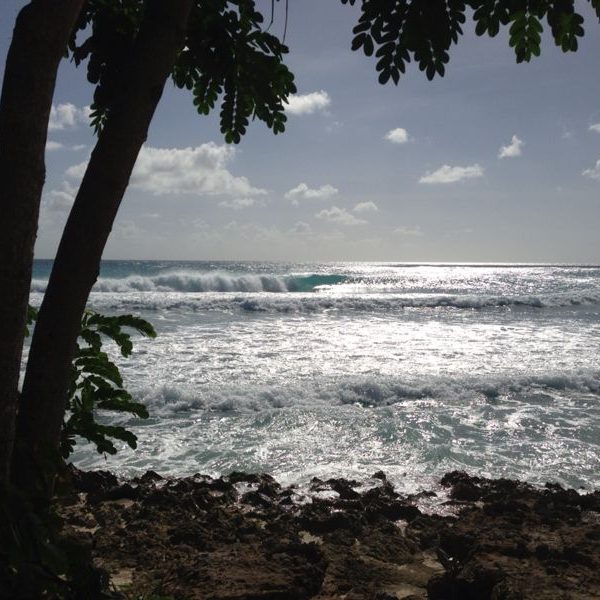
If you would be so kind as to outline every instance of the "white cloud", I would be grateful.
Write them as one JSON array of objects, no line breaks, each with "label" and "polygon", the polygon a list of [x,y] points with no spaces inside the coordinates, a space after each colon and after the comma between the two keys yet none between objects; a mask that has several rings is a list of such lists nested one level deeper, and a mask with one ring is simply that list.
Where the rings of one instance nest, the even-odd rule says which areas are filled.
[{"label": "white cloud", "polygon": [[219,206],[235,210],[240,210],[254,206],[264,206],[264,203],[260,201],[255,198],[249,197],[243,197],[239,198],[234,198],[230,200],[225,200],[219,203]]},{"label": "white cloud", "polygon": [[421,237],[424,235],[420,227],[416,226],[412,227],[401,226],[394,229],[394,233],[401,236],[406,237]]},{"label": "white cloud", "polygon": [[46,209],[53,211],[65,211],[70,209],[74,201],[77,190],[67,182],[63,181],[61,188],[53,190],[44,195],[44,205]]},{"label": "white cloud", "polygon": [[84,161],[84,162],[73,165],[65,170],[65,175],[70,178],[76,180],[81,180],[84,174],[87,167],[88,161]]},{"label": "white cloud", "polygon": [[521,156],[522,152],[522,147],[524,143],[517,135],[513,135],[511,139],[511,143],[509,145],[501,147],[498,153],[498,158],[511,158]]},{"label": "white cloud", "polygon": [[299,199],[326,200],[338,194],[339,190],[336,188],[328,184],[322,186],[318,188],[309,188],[306,183],[302,182],[299,185],[285,193],[285,199],[293,199],[293,204],[297,205]]},{"label": "white cloud", "polygon": [[311,114],[316,112],[325,110],[331,103],[331,99],[328,93],[323,90],[318,91],[303,95],[301,94],[290,95],[288,99],[288,103],[286,108],[286,112],[296,115]]},{"label": "white cloud", "polygon": [[409,136],[407,130],[403,128],[396,128],[391,130],[385,135],[385,139],[393,143],[398,144],[403,144],[409,142]]},{"label": "white cloud", "polygon": [[582,174],[583,175],[596,180],[600,180],[600,158],[596,163],[594,167],[590,168],[583,171]]},{"label": "white cloud", "polygon": [[600,123],[598,123],[590,125],[589,129],[598,133],[600,133]]},{"label": "white cloud", "polygon": [[[218,146],[213,141],[194,148],[164,148],[142,147],[131,177],[131,187],[145,191],[157,196],[177,194],[196,195],[223,195],[241,198],[268,193],[263,189],[253,187],[246,177],[237,177],[230,173],[225,166],[235,157],[235,148],[224,145]],[[87,166],[87,161],[68,168],[65,174],[70,178],[81,179]]]},{"label": "white cloud", "polygon": [[88,147],[84,144],[71,145],[67,146],[65,144],[51,140],[47,140],[46,145],[46,151],[52,151],[61,149],[65,149],[75,151],[79,151]]},{"label": "white cloud", "polygon": [[367,221],[358,218],[353,215],[344,209],[334,206],[329,209],[324,209],[315,215],[319,219],[328,221],[348,226],[352,226],[366,224]]},{"label": "white cloud", "polygon": [[363,202],[359,203],[354,206],[353,211],[359,213],[372,212],[376,212],[379,210],[376,204],[371,201]]},{"label": "white cloud", "polygon": [[61,149],[65,146],[62,143],[50,140],[47,140],[46,145],[45,147],[46,151],[52,151],[60,149]]},{"label": "white cloud", "polygon": [[56,105],[52,105],[50,115],[49,123],[48,127],[50,131],[76,128],[79,125],[89,123],[90,106],[79,108],[71,103],[63,103]]},{"label": "white cloud", "polygon": [[477,178],[483,176],[484,170],[478,163],[467,167],[459,167],[461,166],[452,167],[448,165],[444,165],[432,173],[428,173],[419,179],[419,183],[432,184],[440,184],[453,183],[468,179]]}]

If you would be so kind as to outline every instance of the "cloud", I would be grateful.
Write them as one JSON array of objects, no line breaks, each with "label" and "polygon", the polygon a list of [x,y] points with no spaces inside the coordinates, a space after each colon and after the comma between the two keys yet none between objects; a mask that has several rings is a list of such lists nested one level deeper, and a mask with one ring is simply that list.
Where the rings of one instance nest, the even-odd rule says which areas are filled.
[{"label": "cloud", "polygon": [[424,234],[419,226],[409,227],[401,226],[394,229],[393,233],[405,237],[422,237]]},{"label": "cloud", "polygon": [[354,206],[353,211],[358,213],[373,212],[377,212],[378,208],[376,204],[371,201],[363,202],[359,203]]},{"label": "cloud", "polygon": [[64,181],[60,189],[51,190],[51,191],[44,195],[44,205],[47,210],[60,212],[61,211],[65,211],[70,209],[74,201],[77,190],[68,182]]},{"label": "cloud", "polygon": [[407,130],[403,128],[396,128],[391,130],[385,135],[385,139],[393,143],[398,144],[403,144],[409,142],[409,136]]},{"label": "cloud", "polygon": [[586,176],[592,179],[599,180],[600,180],[600,158],[596,163],[594,167],[587,169],[582,172],[582,175]]},{"label": "cloud", "polygon": [[80,108],[71,103],[64,103],[56,105],[52,105],[50,115],[49,123],[48,127],[50,131],[69,129],[75,128],[82,124],[86,124],[89,120],[90,108],[91,107],[87,106]]},{"label": "cloud", "polygon": [[50,140],[47,140],[46,145],[45,147],[46,151],[52,151],[60,149],[61,149],[65,146],[62,143]]},{"label": "cloud", "polygon": [[511,158],[521,156],[522,152],[521,148],[525,144],[517,135],[513,135],[511,139],[511,143],[509,145],[501,147],[498,154],[498,158]]},{"label": "cloud", "polygon": [[258,199],[250,197],[243,197],[239,198],[234,198],[230,200],[225,200],[219,203],[219,206],[235,210],[240,210],[254,206],[264,206],[264,202],[258,200]]},{"label": "cloud", "polygon": [[[156,196],[181,194],[202,196],[207,195],[222,195],[240,198],[266,194],[266,190],[252,186],[246,177],[237,177],[229,172],[225,166],[234,158],[236,152],[235,148],[224,145],[218,146],[213,141],[194,148],[166,148],[142,147],[131,177],[131,187],[150,193]],[[83,175],[87,166],[87,161],[68,168],[66,172],[67,178],[80,179]]]},{"label": "cloud", "polygon": [[319,219],[336,223],[347,226],[352,226],[366,224],[367,221],[360,219],[343,209],[336,206],[334,206],[329,209],[323,209],[314,216]]},{"label": "cloud", "polygon": [[479,164],[474,164],[474,165],[463,167],[458,166],[452,167],[448,165],[444,165],[432,173],[428,173],[419,179],[419,183],[432,184],[442,184],[453,183],[468,179],[477,178],[483,176],[484,170]]},{"label": "cloud", "polygon": [[66,146],[65,144],[51,140],[47,140],[46,145],[46,151],[52,151],[61,149],[65,149],[75,151],[79,151],[88,147],[84,144],[70,145]]},{"label": "cloud", "polygon": [[84,161],[84,162],[73,165],[65,170],[65,175],[70,178],[76,180],[81,180],[84,174],[87,167],[88,161]]},{"label": "cloud", "polygon": [[328,184],[322,186],[318,188],[309,188],[306,183],[302,182],[294,188],[285,193],[284,198],[293,200],[293,204],[298,205],[298,199],[303,199],[326,200],[338,194],[339,190],[336,188]]},{"label": "cloud", "polygon": [[598,133],[600,133],[600,123],[598,123],[590,125],[589,130],[594,131]]},{"label": "cloud", "polygon": [[290,114],[297,115],[312,114],[316,112],[325,110],[331,103],[331,99],[328,93],[323,90],[318,91],[303,95],[301,94],[290,95],[288,99],[288,103],[285,110]]}]

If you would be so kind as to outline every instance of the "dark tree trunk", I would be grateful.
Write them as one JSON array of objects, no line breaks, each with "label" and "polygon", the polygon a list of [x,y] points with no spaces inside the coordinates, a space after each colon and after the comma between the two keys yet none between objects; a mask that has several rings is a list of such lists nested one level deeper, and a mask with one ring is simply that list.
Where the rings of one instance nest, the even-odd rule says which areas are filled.
[{"label": "dark tree trunk", "polygon": [[8,480],[11,455],[14,441],[18,383],[34,249],[41,195],[45,177],[44,156],[48,124],[58,65],[66,49],[69,37],[84,0],[33,0],[18,15],[7,59],[0,103],[0,402],[0,485]]},{"label": "dark tree trunk", "polygon": [[41,472],[49,453],[58,448],[64,415],[70,368],[79,331],[81,318],[91,289],[98,276],[101,257],[139,152],[147,136],[148,128],[168,77],[185,40],[185,29],[193,0],[148,0],[145,15],[129,61],[126,85],[112,107],[106,123],[92,154],[65,228],[62,237],[33,335],[17,423],[17,437],[13,466],[13,479],[23,490],[47,496],[52,493],[53,477],[45,481]]}]

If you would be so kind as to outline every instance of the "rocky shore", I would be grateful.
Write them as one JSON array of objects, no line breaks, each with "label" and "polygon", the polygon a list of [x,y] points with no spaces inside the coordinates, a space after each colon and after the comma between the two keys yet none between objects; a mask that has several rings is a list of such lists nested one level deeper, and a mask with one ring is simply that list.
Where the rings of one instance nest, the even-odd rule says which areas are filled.
[{"label": "rocky shore", "polygon": [[199,475],[183,478],[165,478],[151,471],[139,478],[124,483],[107,471],[86,472],[71,470],[73,492],[64,498],[60,509],[67,537],[91,551],[95,565],[109,577],[116,597],[147,600],[155,598],[230,600],[371,600],[426,599],[441,600],[600,599],[600,492],[585,494],[548,484],[543,490],[518,481],[483,479],[452,471],[442,479],[443,492],[425,492],[409,497],[398,494],[381,471],[365,483],[341,479],[313,480],[307,490],[282,486],[269,476],[238,473],[216,479]]}]

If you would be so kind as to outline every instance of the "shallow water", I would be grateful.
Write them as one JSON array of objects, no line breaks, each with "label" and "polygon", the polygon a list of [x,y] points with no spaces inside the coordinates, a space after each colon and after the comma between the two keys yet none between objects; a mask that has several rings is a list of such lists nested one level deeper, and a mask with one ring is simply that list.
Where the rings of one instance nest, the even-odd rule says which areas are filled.
[{"label": "shallow water", "polygon": [[[147,404],[153,417],[147,421],[125,420],[140,438],[139,448],[107,459],[82,446],[74,458],[83,467],[108,467],[129,475],[147,469],[180,474],[199,472],[218,474],[232,470],[269,471],[285,482],[303,482],[315,475],[364,476],[382,468],[404,490],[419,489],[449,469],[462,469],[489,476],[519,477],[536,483],[551,480],[572,486],[598,487],[600,476],[600,365],[600,267],[519,265],[413,265],[381,263],[322,263],[318,264],[112,261],[105,262],[90,303],[101,312],[136,312],[154,323],[160,336],[155,340],[137,339],[133,358],[119,361],[134,396]],[[49,262],[36,261],[32,301],[39,302],[48,276]]]}]

